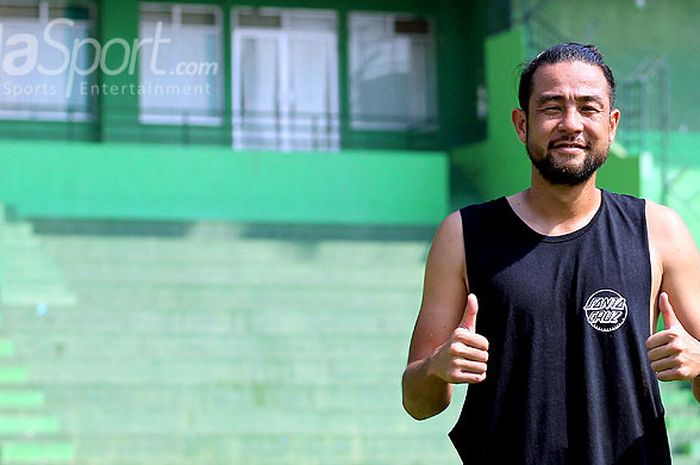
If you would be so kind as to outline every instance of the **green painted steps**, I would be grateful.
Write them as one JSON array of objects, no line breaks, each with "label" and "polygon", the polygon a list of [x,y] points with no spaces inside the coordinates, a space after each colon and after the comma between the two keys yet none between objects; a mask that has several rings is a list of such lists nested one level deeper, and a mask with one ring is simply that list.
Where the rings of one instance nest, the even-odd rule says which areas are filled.
[{"label": "green painted steps", "polygon": [[[223,463],[269,464],[272,456],[276,464],[376,464],[427,463],[443,463],[452,450],[444,433],[449,428],[450,418],[435,419],[438,429],[414,422],[401,410],[399,380],[404,365],[409,337],[419,304],[423,254],[416,255],[402,265],[413,270],[403,276],[417,276],[415,286],[371,289],[372,279],[352,287],[359,268],[370,268],[375,282],[398,267],[377,261],[347,261],[348,284],[343,286],[343,260],[332,259],[320,268],[330,276],[324,283],[322,273],[313,273],[314,255],[278,255],[280,268],[275,289],[257,284],[253,277],[240,277],[240,269],[263,275],[265,264],[256,263],[255,253],[237,264],[235,256],[223,261],[216,259],[214,249],[226,247],[226,240],[209,250],[212,265],[184,260],[196,247],[171,247],[170,256],[158,245],[144,243],[132,263],[122,263],[119,254],[96,254],[102,261],[87,260],[71,268],[70,254],[79,254],[79,249],[63,248],[53,259],[63,268],[80,295],[78,306],[37,315],[32,307],[11,307],[5,314],[5,328],[12,328],[17,356],[26,361],[34,382],[46,383],[50,411],[62,410],[61,421],[77,439],[78,461],[102,465]],[[443,428],[426,443],[417,438]],[[352,247],[346,247],[337,256],[352,256]],[[138,280],[122,275],[136,269]],[[406,449],[418,444],[407,459]],[[191,278],[197,285],[180,285]],[[387,378],[397,382],[387,387]],[[100,246],[110,248],[109,239]],[[240,284],[230,283],[238,275]],[[304,354],[291,359],[288,354]]]}]

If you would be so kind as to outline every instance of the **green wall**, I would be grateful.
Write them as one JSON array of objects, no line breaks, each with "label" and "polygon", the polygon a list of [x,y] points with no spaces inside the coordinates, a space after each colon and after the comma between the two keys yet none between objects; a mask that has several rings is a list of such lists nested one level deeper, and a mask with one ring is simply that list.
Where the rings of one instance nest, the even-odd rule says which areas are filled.
[{"label": "green wall", "polygon": [[447,156],[438,152],[348,151],[336,153],[231,152],[229,148],[197,148],[120,144],[0,142],[0,199],[22,217],[92,218],[188,220],[210,219],[255,222],[286,222],[432,225],[440,221],[447,211]]},{"label": "green wall", "polygon": [[490,37],[485,42],[486,79],[489,110],[487,126],[488,137],[486,141],[453,151],[452,156],[453,163],[463,176],[459,182],[471,184],[480,198],[487,199],[513,193],[527,187],[530,177],[530,165],[524,149],[513,128],[510,118],[512,109],[517,105],[515,79],[515,67],[523,60],[524,41],[523,32],[519,27]]}]

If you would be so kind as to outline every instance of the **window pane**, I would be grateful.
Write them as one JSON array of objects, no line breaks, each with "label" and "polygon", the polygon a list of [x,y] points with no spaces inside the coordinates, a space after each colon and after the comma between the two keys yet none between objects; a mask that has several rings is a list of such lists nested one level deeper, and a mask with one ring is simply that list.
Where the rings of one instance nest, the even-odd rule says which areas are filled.
[{"label": "window pane", "polygon": [[352,125],[359,128],[399,129],[418,124],[433,124],[435,112],[435,93],[433,49],[427,22],[418,20],[395,20],[393,15],[373,14],[352,14],[350,20],[351,36],[350,40],[351,104]]},{"label": "window pane", "polygon": [[290,88],[294,90],[292,103],[294,111],[304,116],[325,117],[329,110],[327,106],[328,96],[328,52],[326,43],[315,40],[300,38],[290,40],[289,46],[290,80]]},{"label": "window pane", "polygon": [[297,11],[291,10],[287,15],[286,28],[294,30],[323,31],[334,32],[336,28],[335,23],[335,16],[309,12],[305,11]]},{"label": "window pane", "polygon": [[241,53],[242,97],[242,107],[245,112],[259,113],[265,116],[273,116],[277,110],[277,61],[278,53],[276,40],[254,39],[244,39],[241,45]]},{"label": "window pane", "polygon": [[140,17],[142,24],[147,23],[152,23],[154,24],[160,22],[168,24],[172,23],[172,13],[169,11],[155,11],[141,10]]},{"label": "window pane", "polygon": [[184,25],[197,25],[216,26],[216,18],[215,14],[211,13],[183,12],[181,16],[181,23]]},{"label": "window pane", "polygon": [[266,15],[258,13],[254,11],[246,11],[237,13],[237,23],[239,27],[260,28],[279,29],[282,25],[282,18],[278,15]]},{"label": "window pane", "polygon": [[[69,73],[63,53],[55,47],[41,47],[37,48],[36,64],[32,67],[26,58],[13,60],[0,67],[0,80],[5,88],[11,91],[0,93],[0,117],[11,119],[65,120],[86,118],[91,109],[92,100],[90,96],[88,86],[94,82],[95,72],[84,76],[79,73]],[[42,44],[45,25],[37,18],[32,22],[25,19],[18,20],[2,18],[5,37],[16,35]],[[83,39],[91,36],[86,22],[76,21],[73,26],[55,25],[51,31],[52,38],[70,49],[75,40]],[[90,47],[82,47],[76,59],[76,64],[79,69],[88,69],[94,58],[94,50]],[[66,66],[66,71],[57,75],[57,71]],[[41,64],[47,72],[40,72],[38,64]]]},{"label": "window pane", "polygon": [[140,32],[142,38],[154,38],[158,21],[162,22],[161,37],[169,42],[160,44],[156,55],[152,44],[147,44],[140,51],[140,83],[143,87],[143,92],[140,96],[141,120],[146,123],[175,124],[218,125],[221,121],[221,107],[222,95],[220,75],[222,71],[220,62],[222,41],[220,28],[216,25],[216,12],[182,12],[182,25],[174,26],[170,19],[172,15],[171,11],[163,12],[149,4],[142,10]]},{"label": "window pane", "polygon": [[398,34],[427,34],[429,30],[428,22],[420,20],[396,20],[394,24],[394,31]]},{"label": "window pane", "polygon": [[83,6],[74,5],[69,6],[49,6],[49,19],[62,18],[66,18],[74,20],[90,20],[90,9]]},{"label": "window pane", "polygon": [[38,5],[9,5],[5,4],[0,6],[0,18],[4,19],[28,18],[37,19],[39,16],[39,9]]},{"label": "window pane", "polygon": [[240,56],[239,61],[240,79],[238,91],[241,100],[234,112],[234,141],[239,147],[262,148],[275,147],[279,138],[278,133],[279,100],[278,65],[279,52],[278,41],[273,37],[252,37],[242,39],[240,46]]}]

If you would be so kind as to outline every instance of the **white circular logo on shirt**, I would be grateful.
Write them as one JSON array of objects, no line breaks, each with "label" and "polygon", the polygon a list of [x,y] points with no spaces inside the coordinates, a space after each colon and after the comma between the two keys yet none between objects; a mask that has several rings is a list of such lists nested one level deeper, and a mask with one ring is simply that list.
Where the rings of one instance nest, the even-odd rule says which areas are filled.
[{"label": "white circular logo on shirt", "polygon": [[628,312],[627,300],[621,294],[614,290],[608,289],[602,289],[593,293],[587,300],[583,308],[585,313],[587,322],[595,329],[604,332],[611,332],[616,330],[625,322]]}]

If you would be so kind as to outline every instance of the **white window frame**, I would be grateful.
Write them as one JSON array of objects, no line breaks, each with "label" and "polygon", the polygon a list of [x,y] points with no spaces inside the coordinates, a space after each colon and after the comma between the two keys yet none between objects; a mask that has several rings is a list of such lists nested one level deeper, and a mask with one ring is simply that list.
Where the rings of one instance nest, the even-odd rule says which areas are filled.
[{"label": "white window frame", "polygon": [[[435,23],[432,18],[404,12],[394,12],[354,10],[348,12],[348,78],[349,106],[348,110],[351,128],[358,130],[394,131],[399,132],[413,128],[415,123],[409,122],[395,122],[365,121],[360,116],[357,120],[353,112],[353,96],[356,91],[353,82],[352,70],[353,50],[353,32],[351,23],[353,15],[366,16],[376,15],[390,18],[390,25],[398,21],[409,21],[420,19],[428,24],[428,34],[401,33],[402,36],[422,39],[429,53],[426,59],[426,65],[427,81],[431,84],[427,92],[432,92],[432,108],[427,109],[433,113],[425,115],[426,123],[418,128],[425,131],[434,131],[438,129],[437,119],[439,114],[438,103],[437,60],[437,52],[435,32]],[[386,31],[395,34],[393,31]]]},{"label": "white window frame", "polygon": [[[88,10],[90,17],[86,20],[71,19],[77,23],[81,23],[85,26],[87,33],[86,38],[91,37],[91,33],[95,32],[97,5],[91,0],[35,0],[30,3],[25,0],[0,0],[0,6],[38,6],[38,15],[36,19],[24,17],[11,18],[10,20],[13,24],[26,25],[46,25],[53,19],[49,17],[50,7],[78,5]],[[95,98],[89,95],[87,105],[88,111],[71,112],[59,110],[42,110],[0,109],[0,120],[37,121],[82,122],[93,121],[95,117]],[[71,44],[64,44],[72,52]],[[39,46],[46,45],[40,42]],[[4,105],[6,102],[0,101]]]},{"label": "white window frame", "polygon": [[[209,13],[214,15],[215,21],[214,26],[206,25],[183,25],[190,30],[199,28],[206,31],[216,30],[218,41],[217,55],[216,59],[219,64],[219,71],[215,76],[216,81],[214,85],[220,90],[220,95],[216,110],[220,112],[218,116],[185,116],[180,109],[173,107],[172,111],[182,113],[166,115],[154,113],[143,113],[148,110],[143,104],[143,100],[139,99],[139,120],[141,124],[156,125],[217,126],[221,126],[223,122],[223,104],[224,100],[223,71],[223,35],[223,14],[219,6],[212,4],[192,4],[176,3],[142,2],[139,6],[139,12],[150,9],[155,12],[170,10],[172,17],[171,25],[175,31],[182,27],[182,13]],[[139,85],[145,85],[141,80],[142,76],[140,70],[139,75]],[[141,31],[142,23],[139,17],[139,31]]]}]

